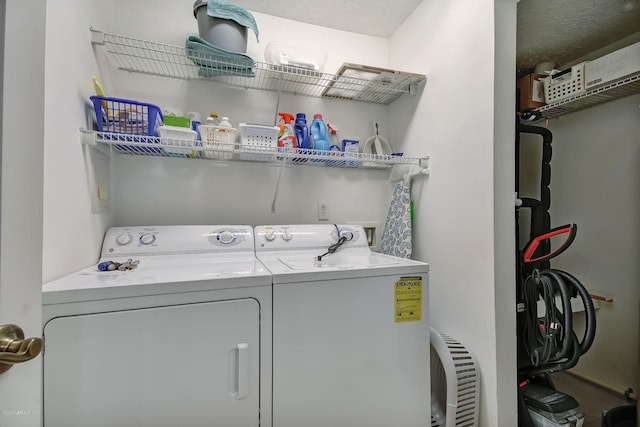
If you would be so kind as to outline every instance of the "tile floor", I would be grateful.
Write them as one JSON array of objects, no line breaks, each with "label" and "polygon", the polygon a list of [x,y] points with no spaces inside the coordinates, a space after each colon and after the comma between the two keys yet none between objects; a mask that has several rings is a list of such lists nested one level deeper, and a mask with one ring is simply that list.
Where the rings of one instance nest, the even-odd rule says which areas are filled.
[{"label": "tile floor", "polygon": [[578,402],[585,417],[583,427],[602,427],[602,411],[610,409],[617,406],[629,404],[624,397],[568,373],[563,372],[552,374],[552,379],[557,389],[574,397]]}]

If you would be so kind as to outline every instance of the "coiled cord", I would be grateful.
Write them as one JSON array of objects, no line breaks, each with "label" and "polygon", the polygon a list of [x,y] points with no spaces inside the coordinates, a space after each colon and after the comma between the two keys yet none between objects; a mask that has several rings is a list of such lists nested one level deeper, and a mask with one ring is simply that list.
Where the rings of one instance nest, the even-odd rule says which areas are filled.
[{"label": "coiled cord", "polygon": [[339,238],[339,239],[336,243],[328,247],[327,252],[321,255],[317,256],[316,260],[318,261],[322,261],[322,258],[327,255],[335,253],[339,247],[347,241],[346,237],[343,236]]},{"label": "coiled cord", "polygon": [[322,258],[327,255],[335,253],[344,243],[348,240],[347,237],[343,236],[340,237],[340,230],[337,224],[334,224],[335,229],[336,227],[336,232],[338,236],[339,237],[337,242],[329,246],[326,252],[323,254],[316,257],[316,261],[322,261]]},{"label": "coiled cord", "polygon": [[[534,368],[526,370],[530,374],[549,373],[568,369],[576,365],[580,356],[586,352],[591,346],[595,337],[596,320],[593,302],[586,288],[573,276],[563,271],[554,269],[544,270],[536,270],[526,278],[523,288],[523,301],[525,305],[525,316],[523,324],[523,344],[526,351]],[[573,329],[573,313],[571,307],[571,299],[572,295],[579,295],[583,302],[587,322],[582,341],[579,341]],[[543,318],[538,318],[537,307],[537,301],[541,298],[545,307],[545,314]],[[561,298],[562,307],[557,307],[555,297],[558,293]]]}]

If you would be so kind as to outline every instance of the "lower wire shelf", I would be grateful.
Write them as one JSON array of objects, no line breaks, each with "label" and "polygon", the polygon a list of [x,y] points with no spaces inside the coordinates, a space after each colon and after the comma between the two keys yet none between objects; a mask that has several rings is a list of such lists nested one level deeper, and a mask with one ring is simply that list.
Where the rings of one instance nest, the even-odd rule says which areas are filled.
[{"label": "lower wire shelf", "polygon": [[389,169],[396,165],[414,165],[423,168],[427,167],[428,157],[416,158],[401,156],[368,154],[306,149],[284,149],[269,146],[247,145],[240,143],[229,144],[221,143],[202,143],[198,141],[140,135],[113,133],[81,129],[81,139],[84,144],[107,147],[111,150],[126,155],[182,158],[189,159],[200,159],[216,161],[223,161],[260,162],[280,165],[305,166],[370,169]]}]

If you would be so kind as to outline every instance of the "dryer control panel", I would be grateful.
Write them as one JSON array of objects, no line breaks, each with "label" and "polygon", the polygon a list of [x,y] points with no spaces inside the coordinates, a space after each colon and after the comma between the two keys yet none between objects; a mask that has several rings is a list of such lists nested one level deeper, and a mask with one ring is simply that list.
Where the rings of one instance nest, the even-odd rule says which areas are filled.
[{"label": "dryer control panel", "polygon": [[343,236],[346,240],[343,245],[347,247],[369,248],[364,229],[358,225],[312,224],[298,224],[296,225],[270,225],[256,226],[254,231],[256,251],[281,250],[300,250],[325,248],[334,244]]},{"label": "dryer control panel", "polygon": [[178,254],[199,253],[217,253],[229,251],[243,251],[254,252],[254,245],[253,230],[251,226],[243,225],[189,225],[185,226],[151,226],[129,227],[113,227],[106,232],[102,248],[102,257],[117,256]]}]

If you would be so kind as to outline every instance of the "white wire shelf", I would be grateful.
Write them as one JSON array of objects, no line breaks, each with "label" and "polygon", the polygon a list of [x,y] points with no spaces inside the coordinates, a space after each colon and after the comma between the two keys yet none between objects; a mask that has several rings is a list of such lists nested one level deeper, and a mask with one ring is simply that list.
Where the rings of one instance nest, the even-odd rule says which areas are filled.
[{"label": "white wire shelf", "polygon": [[426,168],[428,157],[422,158],[415,158],[399,156],[336,152],[317,150],[303,150],[289,149],[282,151],[275,147],[246,146],[241,143],[227,144],[220,143],[207,146],[201,146],[199,141],[138,135],[103,132],[81,129],[82,142],[86,144],[104,146],[116,152],[126,155],[160,157],[174,157],[189,159],[200,159],[225,162],[238,161],[271,163],[280,165],[301,166],[371,169],[389,169],[395,165],[413,165]]},{"label": "white wire shelf", "polygon": [[543,106],[537,109],[542,114],[544,118],[554,118],[580,110],[584,109],[624,97],[640,93],[640,72],[639,72],[620,80],[588,91],[582,94],[571,97],[564,100]]},{"label": "white wire shelf", "polygon": [[117,68],[128,71],[151,75],[187,80],[211,80],[228,86],[286,92],[304,96],[325,97],[381,104],[389,104],[405,94],[414,94],[418,85],[426,82],[426,75],[400,72],[375,72],[378,68],[366,67],[374,72],[363,72],[352,68],[343,74],[327,74],[290,66],[273,65],[254,61],[247,57],[239,57],[235,60],[202,53],[190,48],[176,46],[101,32],[92,28],[92,43],[104,46],[108,56],[112,58]]}]

